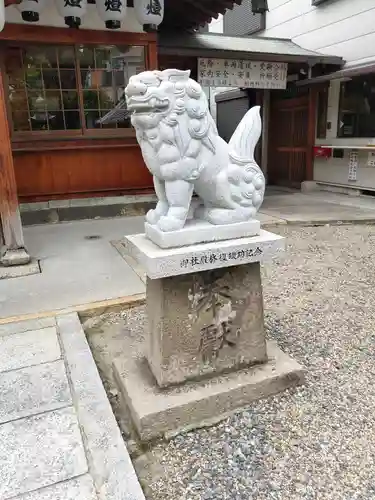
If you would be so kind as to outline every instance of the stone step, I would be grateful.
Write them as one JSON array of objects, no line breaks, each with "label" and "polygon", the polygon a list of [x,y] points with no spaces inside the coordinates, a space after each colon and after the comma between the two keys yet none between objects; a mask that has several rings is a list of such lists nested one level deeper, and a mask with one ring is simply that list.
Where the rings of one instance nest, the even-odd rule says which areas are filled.
[{"label": "stone step", "polygon": [[20,204],[21,219],[24,226],[49,223],[57,223],[77,220],[120,217],[140,216],[146,214],[148,210],[155,207],[156,201],[155,195],[151,194],[146,195],[128,196],[119,197],[85,198],[66,200],[55,200],[43,202],[29,203]]}]

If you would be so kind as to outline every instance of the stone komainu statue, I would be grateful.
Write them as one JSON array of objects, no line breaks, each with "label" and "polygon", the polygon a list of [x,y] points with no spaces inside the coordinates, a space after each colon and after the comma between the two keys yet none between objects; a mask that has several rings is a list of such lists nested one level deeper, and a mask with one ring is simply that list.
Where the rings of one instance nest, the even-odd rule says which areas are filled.
[{"label": "stone komainu statue", "polygon": [[127,106],[145,162],[153,176],[158,202],[156,208],[148,212],[147,217],[148,224],[157,225],[161,231],[173,231],[183,228],[189,211],[193,192],[199,196],[199,203],[193,216],[216,225],[247,221],[254,217],[263,200],[265,187],[265,180],[262,172],[254,159],[254,150],[260,136],[261,130],[260,107],[255,107],[249,110],[240,122],[228,144],[218,134],[215,123],[209,111],[207,98],[200,85],[190,78],[190,71],[169,69],[162,71],[147,71],[131,77],[125,91]]}]

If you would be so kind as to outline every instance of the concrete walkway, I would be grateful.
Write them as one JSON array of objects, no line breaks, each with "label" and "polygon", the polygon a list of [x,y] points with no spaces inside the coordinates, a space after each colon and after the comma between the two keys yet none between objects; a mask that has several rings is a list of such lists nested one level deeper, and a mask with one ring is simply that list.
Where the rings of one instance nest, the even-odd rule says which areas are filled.
[{"label": "concrete walkway", "polygon": [[9,324],[0,326],[0,500],[144,500],[143,494],[112,411],[77,315],[71,314],[62,316]]},{"label": "concrete walkway", "polygon": [[330,223],[334,224],[341,223],[375,223],[375,198],[361,196],[355,197],[325,192],[316,192],[308,194],[290,191],[291,192],[274,189],[270,189],[269,195],[266,196],[260,211],[263,217],[272,217],[278,220],[279,223],[283,222],[290,224],[323,224]]},{"label": "concrete walkway", "polygon": [[142,217],[129,217],[112,219],[83,221],[36,226],[25,228],[25,240],[30,254],[39,260],[42,273],[38,274],[0,281],[0,318],[14,317],[46,311],[54,311],[84,304],[114,299],[144,292],[143,283],[111,244],[111,240],[121,240],[125,234],[136,233],[142,231]]},{"label": "concrete walkway", "polygon": [[[21,316],[61,310],[102,301],[115,300],[144,293],[145,287],[143,281],[120,255],[113,243],[121,240],[125,234],[142,232],[144,217],[126,217],[122,218],[93,220],[35,226],[25,228],[25,240],[30,253],[39,260],[42,272],[39,274],[0,281],[0,323]],[[375,223],[375,199],[367,197],[353,197],[323,192],[308,194],[275,189],[270,189],[265,198],[259,217],[263,226],[282,224],[371,223]]]}]

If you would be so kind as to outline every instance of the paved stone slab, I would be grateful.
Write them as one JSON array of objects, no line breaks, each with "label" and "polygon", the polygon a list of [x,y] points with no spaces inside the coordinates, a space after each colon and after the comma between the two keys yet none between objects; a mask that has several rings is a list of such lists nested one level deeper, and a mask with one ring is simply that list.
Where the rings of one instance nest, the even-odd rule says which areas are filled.
[{"label": "paved stone slab", "polygon": [[273,226],[278,225],[285,225],[286,221],[282,219],[268,215],[264,213],[260,210],[260,212],[258,212],[257,217],[261,224],[261,227]]},{"label": "paved stone slab", "polygon": [[179,247],[196,244],[238,238],[251,237],[260,234],[260,222],[257,220],[251,220],[244,222],[222,225],[213,225],[206,221],[195,220],[188,220],[182,229],[171,232],[163,232],[156,226],[145,223],[145,233],[148,238],[161,248],[166,248]]},{"label": "paved stone slab", "polygon": [[30,417],[0,425],[0,500],[5,500],[14,496],[78,476],[86,473],[88,469],[77,418],[73,408],[71,407]]},{"label": "paved stone slab", "polygon": [[70,391],[63,360],[43,364],[2,373],[0,373],[0,423],[1,423],[52,410],[67,406],[71,403]]},{"label": "paved stone slab", "polygon": [[145,500],[142,489],[139,483],[120,431],[113,413],[91,352],[77,314],[73,313],[57,316],[57,324],[68,367],[74,401],[82,431],[85,436],[85,445],[90,458],[90,472],[93,476],[98,495],[104,500]]},{"label": "paved stone slab", "polygon": [[304,368],[280,350],[274,342],[268,342],[267,347],[269,359],[268,363],[225,375],[217,376],[204,382],[191,383],[168,389],[160,389],[157,385],[149,370],[145,360],[135,358],[131,353],[127,353],[121,358],[114,360],[114,374],[124,399],[131,412],[134,423],[142,439],[146,441],[165,435],[172,435],[185,430],[217,422],[224,418],[234,411],[247,406],[253,401],[272,395],[304,382]]},{"label": "paved stone slab", "polygon": [[199,244],[179,248],[163,249],[156,245],[143,234],[138,234],[125,237],[130,254],[143,266],[148,277],[152,279],[162,278],[196,272],[262,261],[272,258],[285,250],[285,238],[261,229],[259,236]]},{"label": "paved stone slab", "polygon": [[18,278],[27,276],[41,273],[41,269],[37,260],[31,260],[30,262],[22,265],[14,265],[4,266],[0,265],[0,280],[5,279],[14,278]]},{"label": "paved stone slab", "polygon": [[25,494],[17,497],[17,500],[97,500],[97,496],[95,490],[92,479],[88,474],[77,478],[66,481]]},{"label": "paved stone slab", "polygon": [[54,317],[50,316],[51,317],[38,318],[30,320],[18,321],[5,324],[0,324],[0,335],[6,335],[28,331],[41,329],[56,326],[56,322]]},{"label": "paved stone slab", "polygon": [[61,353],[57,336],[56,328],[50,327],[37,330],[28,331],[11,335],[0,336],[0,372],[16,369],[38,364],[57,360],[61,357]]}]

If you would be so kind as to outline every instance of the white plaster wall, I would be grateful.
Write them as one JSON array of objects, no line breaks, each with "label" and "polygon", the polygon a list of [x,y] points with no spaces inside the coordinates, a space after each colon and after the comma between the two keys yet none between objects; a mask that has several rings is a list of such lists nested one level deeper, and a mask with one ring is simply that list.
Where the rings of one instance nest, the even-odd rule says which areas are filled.
[{"label": "white plaster wall", "polygon": [[269,11],[266,15],[266,28],[259,36],[290,38],[296,43],[307,49],[315,50],[330,54],[341,56],[350,64],[369,61],[375,57],[375,0],[331,0],[318,6],[311,6],[311,0],[268,0]]},{"label": "white plaster wall", "polygon": [[[57,11],[55,4],[52,0],[48,0],[45,7],[40,15],[40,19],[38,23],[26,23],[21,19],[21,14],[15,6],[10,6],[6,8],[6,22],[20,24],[24,24],[41,25],[55,27],[63,27],[68,28],[65,24],[63,17]],[[81,29],[106,30],[105,23],[99,16],[95,5],[89,4],[87,7],[87,12],[83,19]],[[115,31],[134,32],[143,32],[143,28],[136,19],[135,13],[133,8],[127,8],[126,16],[121,24],[121,29]]]},{"label": "white plaster wall", "polygon": [[320,158],[315,160],[314,165],[314,180],[318,182],[337,185],[359,189],[370,190],[375,190],[375,167],[367,167],[368,154],[369,152],[364,150],[360,150],[358,156],[357,181],[348,181],[348,167],[350,150],[346,150],[343,159],[336,158],[324,159]]}]

